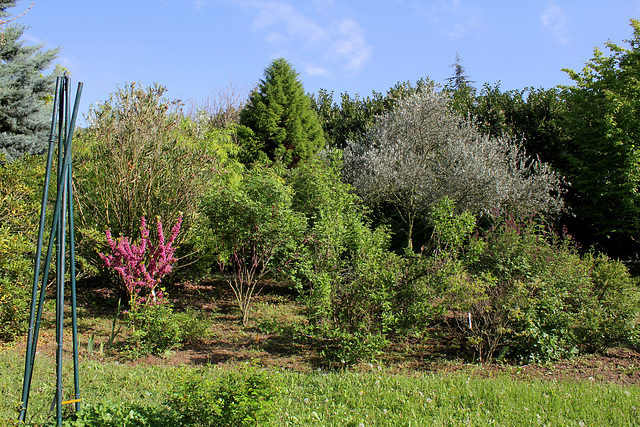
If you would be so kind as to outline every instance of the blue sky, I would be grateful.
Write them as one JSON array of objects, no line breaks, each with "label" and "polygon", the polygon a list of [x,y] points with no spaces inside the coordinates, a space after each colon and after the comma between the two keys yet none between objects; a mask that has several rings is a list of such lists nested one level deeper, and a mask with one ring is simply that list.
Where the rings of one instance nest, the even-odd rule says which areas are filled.
[{"label": "blue sky", "polygon": [[[137,81],[146,86],[156,82],[167,87],[167,97],[200,104],[231,86],[245,92],[256,85],[271,60],[282,56],[290,61],[299,74],[307,92],[316,93],[320,88],[339,93],[369,95],[373,90],[384,92],[399,81],[415,81],[424,76],[442,84],[453,72],[452,65],[457,51],[467,72],[477,87],[500,81],[502,90],[521,89],[531,86],[548,88],[571,82],[561,68],[581,69],[592,56],[594,47],[603,47],[607,39],[619,44],[633,35],[629,20],[640,17],[640,0],[632,0],[379,0],[35,0],[35,5],[18,21],[30,27],[24,38],[30,43],[45,42],[48,47],[63,47],[57,62],[71,71],[73,82],[84,81],[81,109],[85,113],[91,104],[106,100],[119,85]],[[10,11],[16,14],[27,8],[31,2],[22,0]]]}]

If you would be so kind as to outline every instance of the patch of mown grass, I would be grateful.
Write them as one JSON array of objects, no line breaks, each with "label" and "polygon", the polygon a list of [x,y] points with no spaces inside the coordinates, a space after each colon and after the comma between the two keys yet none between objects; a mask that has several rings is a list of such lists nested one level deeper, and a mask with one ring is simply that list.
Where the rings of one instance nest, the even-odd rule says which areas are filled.
[{"label": "patch of mown grass", "polygon": [[[516,379],[503,374],[483,378],[462,372],[445,374],[393,374],[380,365],[365,372],[349,371],[317,371],[302,373],[279,369],[266,372],[278,391],[271,417],[271,424],[281,426],[451,426],[466,425],[529,426],[550,425],[573,426],[640,426],[640,386],[620,386],[593,381],[567,382]],[[132,415],[127,423],[113,419],[100,425],[134,425],[138,426],[179,425],[179,418],[169,416],[179,409],[168,406],[168,398],[175,389],[176,378],[201,372],[190,366],[172,367],[110,363],[88,360],[81,363],[81,382],[83,405],[96,413],[96,419]],[[27,422],[32,426],[50,423],[55,416],[49,412],[55,386],[54,359],[40,354],[36,360]],[[16,350],[6,350],[0,356],[0,420],[4,426],[16,419],[16,409],[20,398],[23,367],[22,359]],[[210,366],[204,368],[207,377],[226,375],[229,368]],[[65,369],[65,383],[69,394],[72,382],[70,369]]]},{"label": "patch of mown grass", "polygon": [[462,373],[446,374],[425,374],[409,376],[388,374],[383,371],[361,373],[353,372],[315,372],[311,374],[286,374],[282,376],[283,382],[281,425],[300,426],[312,425],[335,426],[457,426],[461,425],[482,426],[494,425],[505,426],[571,425],[625,426],[640,425],[640,388],[618,386],[591,382],[521,381],[503,375],[487,378],[469,377]]}]

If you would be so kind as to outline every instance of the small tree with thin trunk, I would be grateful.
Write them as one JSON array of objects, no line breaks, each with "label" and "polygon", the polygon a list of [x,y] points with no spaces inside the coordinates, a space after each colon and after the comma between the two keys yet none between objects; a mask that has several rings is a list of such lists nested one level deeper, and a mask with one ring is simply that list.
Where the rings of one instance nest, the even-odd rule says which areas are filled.
[{"label": "small tree with thin trunk", "polygon": [[242,325],[247,324],[253,299],[259,292],[259,282],[267,275],[281,271],[292,260],[301,240],[305,226],[305,218],[292,210],[292,191],[275,170],[256,166],[244,172],[239,182],[223,184],[211,191],[202,203],[203,210],[208,220],[207,226],[209,235],[207,244],[217,255],[219,265],[235,297],[242,314]]}]

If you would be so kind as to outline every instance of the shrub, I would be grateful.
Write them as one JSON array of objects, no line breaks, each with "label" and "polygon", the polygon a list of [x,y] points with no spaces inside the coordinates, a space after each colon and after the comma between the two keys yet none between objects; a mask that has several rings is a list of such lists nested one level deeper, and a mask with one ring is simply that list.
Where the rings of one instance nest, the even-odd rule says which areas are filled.
[{"label": "shrub", "polygon": [[98,403],[100,404],[89,406],[84,406],[81,411],[76,414],[74,420],[65,420],[62,425],[64,427],[161,427],[169,425],[174,426],[178,426],[182,425],[177,418],[176,414],[163,407],[155,407],[151,408],[134,404],[111,404]]},{"label": "shrub", "polygon": [[0,339],[11,339],[26,330],[33,280],[34,259],[36,250],[39,217],[41,207],[42,187],[44,180],[46,158],[40,157],[25,156],[0,166]]},{"label": "shrub", "polygon": [[270,168],[257,165],[251,169],[245,170],[239,181],[213,187],[202,202],[201,208],[208,221],[205,228],[207,239],[203,239],[201,243],[204,247],[208,247],[217,258],[221,271],[226,274],[227,281],[235,296],[242,315],[242,325],[247,324],[254,296],[259,292],[258,282],[268,275],[277,275],[287,269],[298,251],[306,225],[303,216],[292,210],[292,190],[286,184],[275,166]]},{"label": "shrub", "polygon": [[127,318],[132,328],[132,334],[128,339],[126,345],[130,357],[135,358],[147,354],[162,355],[165,351],[176,349],[180,347],[184,337],[183,328],[183,323],[173,313],[171,306],[166,304],[155,306],[141,306],[127,313]]},{"label": "shrub", "polygon": [[580,255],[568,236],[561,238],[547,230],[532,218],[521,220],[506,217],[492,227],[484,234],[485,247],[478,259],[468,264],[469,271],[476,277],[489,274],[492,280],[485,288],[481,304],[473,306],[471,312],[476,324],[464,332],[480,357],[486,359],[498,351],[505,356],[528,361],[554,360],[576,354],[579,350],[592,351],[602,350],[633,337],[639,309],[637,288],[624,266],[603,256]]},{"label": "shrub", "polygon": [[175,249],[172,245],[179,233],[182,220],[181,215],[171,231],[169,239],[165,240],[162,224],[160,218],[157,219],[157,236],[158,242],[154,244],[150,238],[150,233],[147,228],[145,218],[141,217],[141,224],[140,228],[141,238],[139,244],[131,244],[129,237],[121,237],[116,240],[112,238],[110,229],[106,231],[107,242],[112,251],[111,255],[99,254],[106,266],[116,271],[124,283],[129,299],[129,305],[133,309],[140,305],[158,304],[163,302],[163,295],[159,285],[163,277],[171,272],[173,265],[177,260],[174,255]]},{"label": "shrub", "polygon": [[625,265],[604,255],[585,257],[585,262],[589,262],[591,284],[588,301],[579,308],[577,325],[574,332],[577,344],[587,352],[603,351],[618,343],[629,342],[637,336],[637,325],[640,314],[640,296],[636,280],[631,277]]},{"label": "shrub", "polygon": [[166,303],[158,306],[140,306],[136,310],[127,312],[125,318],[132,330],[131,334],[124,343],[125,352],[129,358],[134,359],[149,354],[162,356],[165,352],[181,348],[183,343],[200,341],[207,335],[208,323],[199,317],[190,309],[183,312],[174,312],[172,306]]},{"label": "shrub", "polygon": [[276,411],[275,402],[279,393],[273,378],[266,373],[250,366],[246,366],[242,369],[225,373],[217,377],[211,377],[203,369],[179,379],[171,392],[167,402],[168,406],[181,415],[182,421],[187,425],[199,427],[207,427],[222,426],[226,427],[259,426],[266,425],[275,418]]}]

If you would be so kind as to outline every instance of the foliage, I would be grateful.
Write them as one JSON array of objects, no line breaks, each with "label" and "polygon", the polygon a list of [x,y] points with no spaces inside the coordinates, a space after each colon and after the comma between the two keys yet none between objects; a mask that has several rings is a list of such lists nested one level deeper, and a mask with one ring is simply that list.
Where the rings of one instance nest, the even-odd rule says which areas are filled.
[{"label": "foliage", "polygon": [[631,48],[625,48],[610,42],[606,44],[611,53],[608,57],[600,49],[595,49],[593,58],[587,62],[582,72],[565,69],[576,85],[565,88],[564,97],[567,103],[566,124],[569,140],[569,166],[567,175],[573,186],[572,207],[575,213],[594,234],[613,240],[620,238],[634,240],[640,231],[640,152],[636,143],[640,137],[637,124],[640,119],[640,109],[637,102],[639,89],[638,80],[640,49],[640,21],[632,20],[633,38],[627,41]]},{"label": "foliage", "polygon": [[183,341],[193,340],[193,333],[187,334],[185,330],[203,332],[201,328],[196,329],[188,325],[195,324],[202,326],[196,319],[189,316],[175,313],[169,304],[154,306],[141,306],[128,312],[126,318],[132,329],[132,334],[123,345],[129,357],[134,359],[148,354],[161,355],[166,351],[173,350],[180,348]]},{"label": "foliage", "polygon": [[324,146],[324,138],[322,128],[300,81],[297,73],[286,59],[280,58],[271,62],[264,72],[264,76],[258,88],[251,93],[249,100],[240,113],[240,125],[245,126],[244,133],[239,134],[246,153],[251,157],[256,156],[258,152],[263,152],[272,160],[280,160],[287,165],[296,165],[300,160],[309,158]]},{"label": "foliage", "polygon": [[374,362],[380,358],[391,343],[383,333],[371,333],[361,330],[350,332],[341,325],[327,322],[320,324],[299,328],[297,337],[303,342],[308,344],[317,351],[321,359],[320,363],[329,368],[346,368],[364,362]]},{"label": "foliage", "polygon": [[366,141],[349,145],[345,150],[345,177],[369,203],[389,203],[394,206],[404,223],[408,249],[413,249],[414,226],[417,220],[425,217],[436,202],[446,196],[454,201],[458,212],[469,211],[475,214],[487,214],[493,211],[508,212],[519,214],[531,212],[555,212],[562,208],[560,179],[547,165],[526,155],[519,146],[506,139],[483,136],[473,123],[451,112],[449,107],[450,99],[446,93],[438,93],[431,89],[422,91],[399,102],[397,107],[380,118],[374,127],[367,132]]},{"label": "foliage", "polygon": [[158,243],[154,244],[150,238],[150,234],[144,217],[141,218],[141,224],[140,228],[141,238],[139,244],[131,244],[128,237],[121,237],[116,240],[112,238],[110,229],[106,231],[107,243],[111,249],[112,255],[99,254],[106,266],[115,270],[123,281],[129,296],[129,305],[133,309],[141,305],[155,305],[163,302],[162,290],[158,287],[163,277],[171,272],[173,265],[177,260],[174,255],[175,249],[172,245],[179,233],[182,220],[181,215],[172,229],[168,241],[165,238],[160,217],[157,218],[157,233]]},{"label": "foliage", "polygon": [[175,413],[162,406],[158,407],[154,407],[126,402],[122,402],[117,405],[110,405],[102,403],[95,405],[90,405],[83,407],[73,420],[64,420],[62,426],[65,427],[160,427],[169,425],[176,426],[182,425],[178,419]]},{"label": "foliage", "polygon": [[279,393],[273,377],[268,373],[250,366],[246,366],[239,369],[214,378],[204,370],[196,371],[179,379],[170,393],[167,404],[182,416],[182,420],[186,425],[202,427],[224,426],[235,427],[264,425],[274,419],[276,411],[275,404]]},{"label": "foliage", "polygon": [[45,162],[42,157],[26,156],[0,166],[0,339],[11,339],[26,329],[33,279],[33,261],[36,251],[38,222],[41,206],[42,192],[41,188],[45,173]]},{"label": "foliage", "polygon": [[178,239],[178,244],[189,237],[188,231],[196,216],[198,203],[210,182],[224,167],[229,158],[228,149],[232,148],[230,130],[213,130],[206,121],[194,122],[181,114],[179,102],[164,99],[165,88],[157,85],[144,89],[133,82],[111,95],[108,101],[91,109],[87,119],[89,126],[77,136],[74,174],[78,204],[78,228],[82,231],[79,246],[93,248],[106,243],[93,241],[94,229],[100,233],[109,228],[114,235],[125,235],[134,240],[139,237],[138,220],[142,217],[160,217],[172,223],[182,214],[184,231]]},{"label": "foliage", "polygon": [[[567,236],[562,241],[552,233],[547,232],[534,220],[518,221],[508,218],[493,226],[485,235],[485,249],[477,260],[469,264],[470,273],[491,278],[480,299],[469,311],[476,322],[469,333],[477,348],[482,344],[487,351],[486,356],[491,356],[490,350],[500,350],[504,356],[534,360],[552,360],[574,354],[579,350],[599,351],[633,337],[639,308],[637,287],[622,265],[605,258],[579,255]],[[612,312],[619,313],[619,322],[610,317]]]},{"label": "foliage", "polygon": [[316,112],[323,129],[328,147],[340,149],[344,149],[350,141],[359,141],[363,139],[368,128],[373,126],[377,117],[394,108],[400,100],[433,86],[433,82],[426,79],[420,79],[414,85],[409,82],[398,82],[384,94],[373,91],[370,96],[364,97],[357,94],[352,98],[347,92],[341,93],[339,106],[333,99],[333,93],[321,89],[317,95],[311,97],[312,105]]},{"label": "foliage", "polygon": [[507,136],[515,140],[522,139],[522,143],[526,150],[533,155],[540,157],[542,161],[551,163],[558,172],[565,173],[566,169],[566,158],[567,154],[562,126],[562,118],[565,111],[565,104],[561,97],[560,90],[555,88],[547,89],[528,88],[521,90],[501,91],[499,84],[491,85],[485,84],[475,98],[472,106],[457,110],[464,115],[470,115],[477,124],[481,132],[492,137],[498,137]]},{"label": "foliage", "polygon": [[579,346],[587,352],[603,352],[617,344],[637,341],[640,304],[640,293],[638,287],[637,278],[632,278],[624,264],[619,261],[610,259],[603,254],[589,257],[591,285],[589,300],[581,307],[578,324],[574,333]]},{"label": "foliage", "polygon": [[322,348],[323,357],[330,363],[343,360],[347,363],[370,359],[378,355],[388,344],[385,335],[394,327],[393,304],[394,286],[402,270],[402,259],[388,250],[389,236],[384,228],[372,230],[357,196],[353,194],[351,186],[340,181],[342,161],[339,151],[326,151],[322,157],[305,162],[290,172],[288,179],[294,191],[293,208],[307,216],[308,226],[303,255],[297,264],[297,274],[308,293],[306,300],[312,329],[307,333],[313,337],[313,344]]},{"label": "foliage", "polygon": [[[476,219],[473,214],[467,211],[460,214],[455,214],[455,206],[453,201],[447,197],[445,197],[435,204],[432,209],[429,216],[430,222],[433,228],[431,240],[434,246],[436,252],[435,256],[438,257],[444,254],[457,258],[465,248],[471,235],[476,229]],[[472,255],[482,250],[482,243],[472,248]]]},{"label": "foliage", "polygon": [[212,188],[202,202],[202,210],[207,218],[208,236],[201,243],[211,248],[212,253],[216,255],[221,271],[227,274],[227,282],[233,291],[242,314],[242,323],[246,326],[254,296],[259,292],[258,282],[267,275],[281,272],[292,262],[306,226],[304,218],[292,209],[292,192],[275,169],[257,165],[251,169],[245,170],[239,181],[224,183]]},{"label": "foliage", "polygon": [[[44,50],[45,43],[34,45],[26,45],[24,40],[19,40],[27,29],[25,25],[14,24],[3,27],[0,51],[0,154],[4,154],[5,158],[10,161],[25,154],[39,154],[45,151],[50,124],[51,113],[45,100],[54,92],[55,75],[44,75],[43,71],[49,68],[59,52],[59,48]],[[7,10],[15,5],[16,1],[2,1],[0,5],[0,18],[11,15]]]}]

